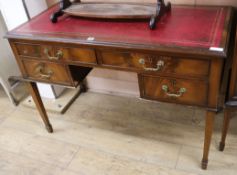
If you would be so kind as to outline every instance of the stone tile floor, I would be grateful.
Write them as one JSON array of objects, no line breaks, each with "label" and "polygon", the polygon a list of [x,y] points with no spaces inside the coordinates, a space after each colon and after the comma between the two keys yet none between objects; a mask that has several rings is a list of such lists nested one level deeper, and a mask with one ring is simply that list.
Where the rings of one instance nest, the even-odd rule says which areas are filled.
[{"label": "stone tile floor", "polygon": [[88,92],[81,95],[64,115],[49,113],[50,119],[55,131],[52,135],[47,133],[36,110],[27,108],[21,105],[17,107],[12,106],[1,88],[0,91],[0,175],[117,175],[237,175],[237,118],[233,118],[231,124],[226,147],[224,153],[218,151],[217,147],[220,139],[220,133],[223,115],[221,112],[216,118],[215,130],[212,142],[208,170],[204,171],[200,169],[200,161],[202,156],[203,136],[204,135],[205,111],[201,109],[170,104],[147,101],[129,97],[117,97],[109,95],[99,94]]}]

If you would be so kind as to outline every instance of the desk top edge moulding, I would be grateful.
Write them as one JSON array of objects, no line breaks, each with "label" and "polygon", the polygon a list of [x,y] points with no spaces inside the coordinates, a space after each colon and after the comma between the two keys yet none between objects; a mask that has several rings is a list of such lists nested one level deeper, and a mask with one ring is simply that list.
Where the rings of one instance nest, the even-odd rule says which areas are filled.
[{"label": "desk top edge moulding", "polygon": [[72,16],[65,15],[61,16],[57,23],[52,23],[49,19],[52,14],[59,9],[59,3],[48,10],[30,20],[30,21],[7,33],[5,37],[15,39],[38,40],[52,42],[59,42],[79,44],[87,46],[92,44],[99,47],[101,46],[118,48],[137,49],[146,51],[165,52],[174,52],[172,53],[181,52],[184,54],[214,57],[219,57],[226,58],[229,44],[231,24],[229,21],[231,21],[233,17],[233,9],[229,7],[221,7],[189,6],[183,6],[173,5],[172,12],[165,15],[156,24],[156,30],[150,30],[147,26],[147,22],[139,21],[129,21],[123,22],[100,20],[93,20],[85,18],[76,18]]},{"label": "desk top edge moulding", "polygon": [[157,2],[156,6],[152,5],[145,4],[123,3],[83,3],[79,0],[74,0],[74,3],[69,0],[61,0],[60,3],[60,9],[52,14],[50,18],[53,23],[57,23],[59,17],[63,15],[64,13],[69,15],[87,18],[92,18],[111,19],[115,20],[120,19],[129,19],[133,20],[138,19],[150,19],[149,23],[149,27],[152,31],[156,26],[156,22],[166,13],[170,12],[171,10],[171,4],[169,1],[166,6],[163,0],[157,0]]}]

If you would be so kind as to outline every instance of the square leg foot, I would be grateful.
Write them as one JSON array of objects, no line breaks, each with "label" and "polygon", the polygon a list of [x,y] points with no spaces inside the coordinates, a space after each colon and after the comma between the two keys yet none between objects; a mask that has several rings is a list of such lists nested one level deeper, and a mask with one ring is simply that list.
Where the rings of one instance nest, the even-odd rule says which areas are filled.
[{"label": "square leg foot", "polygon": [[50,124],[46,126],[45,127],[48,132],[49,133],[53,133],[53,129],[51,124]]},{"label": "square leg foot", "polygon": [[209,160],[202,160],[201,168],[204,170],[206,170],[207,169],[208,161]]},{"label": "square leg foot", "polygon": [[219,151],[224,151],[225,145],[225,143],[220,142],[219,147]]}]

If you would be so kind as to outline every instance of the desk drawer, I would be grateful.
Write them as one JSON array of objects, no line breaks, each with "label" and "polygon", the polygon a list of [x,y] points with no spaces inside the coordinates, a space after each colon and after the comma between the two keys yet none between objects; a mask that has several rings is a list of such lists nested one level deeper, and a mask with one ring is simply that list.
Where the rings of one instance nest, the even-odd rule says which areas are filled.
[{"label": "desk drawer", "polygon": [[207,82],[200,80],[188,80],[186,79],[168,78],[156,76],[143,75],[139,75],[139,81],[141,92],[141,96],[148,99],[156,99],[161,101],[172,102],[191,105],[205,106],[207,102],[208,85]]},{"label": "desk drawer", "polygon": [[208,76],[209,72],[209,64],[210,66],[209,60],[193,59],[178,58],[170,57],[155,55],[141,54],[137,53],[121,52],[101,51],[101,61],[103,65],[108,66],[112,66],[121,68],[134,69],[142,71],[149,73],[168,74],[172,74],[192,76],[200,76],[198,77]]},{"label": "desk drawer", "polygon": [[33,79],[45,82],[62,84],[65,85],[72,85],[72,83],[68,70],[66,69],[68,68],[63,65],[55,63],[42,62],[38,61],[27,60],[23,60],[23,64],[28,77]]},{"label": "desk drawer", "polygon": [[18,55],[20,55],[22,57],[32,59],[30,58],[35,58],[49,60],[60,60],[62,57],[62,53],[56,52],[55,54],[54,48],[53,46],[47,45],[36,44],[26,43],[15,43],[15,45],[17,49]]},{"label": "desk drawer", "polygon": [[41,57],[41,46],[36,44],[27,44],[21,43],[17,43],[15,44],[18,54],[18,55],[22,56],[33,57],[39,57],[37,58]]},{"label": "desk drawer", "polygon": [[95,64],[97,63],[95,51],[93,49],[81,48],[73,48],[56,47],[55,49],[55,53],[56,55],[61,53],[62,55],[62,59],[66,61],[70,61],[84,63]]},{"label": "desk drawer", "polygon": [[97,63],[95,51],[92,49],[83,48],[77,47],[63,47],[51,45],[23,43],[15,43],[16,46],[18,54],[22,57],[29,58],[36,58],[59,62],[62,61],[70,61],[84,63],[92,64],[96,64]]}]

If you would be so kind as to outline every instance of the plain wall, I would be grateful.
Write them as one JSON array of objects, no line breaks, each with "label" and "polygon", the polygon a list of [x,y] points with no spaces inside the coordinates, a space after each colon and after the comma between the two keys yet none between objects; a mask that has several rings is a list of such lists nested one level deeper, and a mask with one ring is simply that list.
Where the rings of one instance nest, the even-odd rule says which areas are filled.
[{"label": "plain wall", "polygon": [[[135,96],[139,96],[139,91],[137,75],[136,73],[126,72],[116,71],[112,70],[102,69],[95,68],[90,74],[87,78],[87,81],[89,90],[98,92],[124,95]],[[237,0],[171,0],[169,1],[173,4],[178,4],[199,5],[224,5],[233,6],[237,7]],[[116,2],[156,2],[156,0],[84,0],[83,2]],[[48,5],[50,6],[59,1],[57,0],[48,0]]]}]

